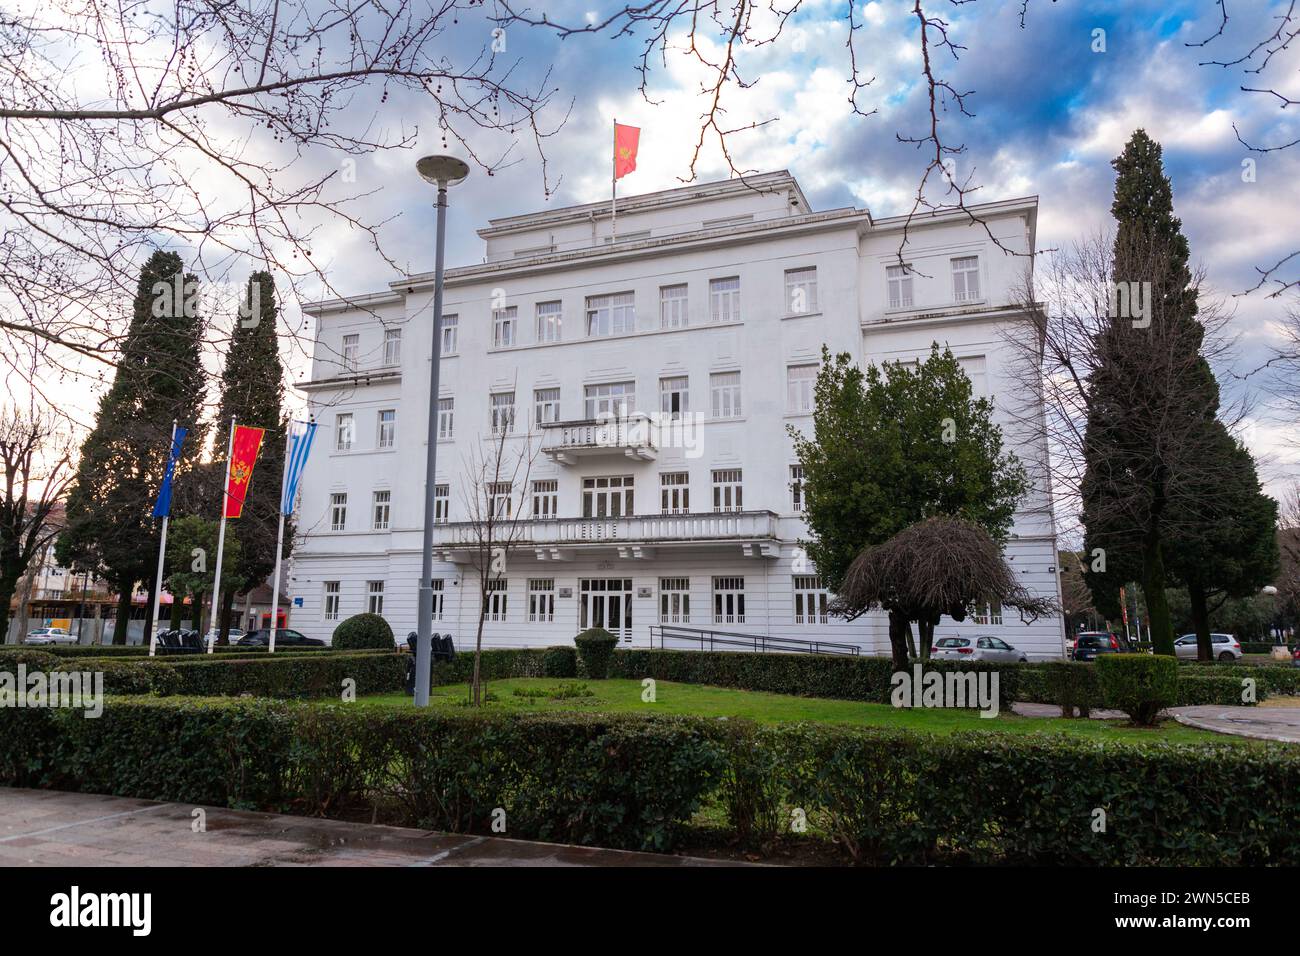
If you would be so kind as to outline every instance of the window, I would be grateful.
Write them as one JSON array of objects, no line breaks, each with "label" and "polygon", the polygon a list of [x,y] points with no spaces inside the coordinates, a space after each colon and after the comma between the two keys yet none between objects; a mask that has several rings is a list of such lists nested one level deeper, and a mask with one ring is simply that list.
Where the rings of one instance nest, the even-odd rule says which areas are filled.
[{"label": "window", "polygon": [[340,616],[341,598],[341,583],[337,581],[328,581],[323,583],[323,614],[326,621],[338,620]]},{"label": "window", "polygon": [[486,590],[486,621],[505,621],[507,613],[507,583],[504,579],[488,580]]},{"label": "window", "polygon": [[794,623],[798,625],[824,624],[828,623],[828,593],[822,585],[820,577],[816,575],[795,575],[793,579],[794,605]]},{"label": "window", "polygon": [[453,355],[457,353],[458,347],[458,314],[443,315],[442,324],[442,332],[441,355]]},{"label": "window", "polygon": [[689,513],[689,474],[685,472],[661,473],[661,514],[682,514]]},{"label": "window", "polygon": [[493,434],[507,434],[513,431],[515,412],[515,396],[513,392],[494,393],[490,395],[491,411],[491,429]]},{"label": "window", "polygon": [[493,328],[493,348],[499,348],[517,345],[517,307],[511,306],[505,308],[492,310]]},{"label": "window", "polygon": [[689,323],[688,306],[688,286],[683,284],[660,287],[660,299],[661,329],[674,329],[687,327]]},{"label": "window", "polygon": [[367,613],[378,615],[383,615],[384,593],[384,581],[369,581],[367,584]]},{"label": "window", "polygon": [[391,511],[391,490],[381,490],[373,492],[373,509],[372,530],[388,530],[390,525]]},{"label": "window", "polygon": [[378,411],[377,432],[377,447],[382,449],[395,447],[396,418],[396,411],[392,409]]},{"label": "window", "polygon": [[331,509],[331,531],[345,531],[347,505],[347,493],[334,493],[330,495]]},{"label": "window", "polygon": [[631,414],[635,407],[636,400],[635,391],[635,382],[620,382],[598,385],[585,386],[585,418],[590,419],[609,417],[624,418]]},{"label": "window", "polygon": [[534,393],[535,409],[535,420],[537,425],[559,422],[560,418],[560,388],[536,389]]},{"label": "window", "polygon": [[532,516],[536,519],[558,518],[558,481],[554,479],[549,480],[535,480],[532,484]]},{"label": "window", "polygon": [[336,418],[336,451],[346,451],[352,448],[355,435],[355,425],[353,413],[337,413]]},{"label": "window", "polygon": [[680,577],[678,578],[661,578],[659,582],[660,588],[660,622],[670,624],[684,624],[690,622],[689,578]]},{"label": "window", "polygon": [[817,364],[791,365],[787,369],[787,411],[798,414],[808,413],[813,410],[814,387],[818,371]]},{"label": "window", "polygon": [[434,505],[434,519],[436,524],[446,524],[449,520],[449,505],[450,501],[449,490],[449,484],[435,484]]},{"label": "window", "polygon": [[787,314],[795,315],[818,311],[818,287],[816,266],[785,270],[785,299]]},{"label": "window", "polygon": [[689,411],[689,380],[687,376],[660,378],[660,411],[673,420],[681,419],[683,414]]},{"label": "window", "polygon": [[951,260],[953,279],[954,301],[960,302],[967,301],[974,301],[980,299],[979,261],[977,256],[956,257]]},{"label": "window", "polygon": [[344,369],[350,371],[356,371],[358,367],[359,351],[359,334],[348,334],[343,336],[343,343],[342,356]]},{"label": "window", "polygon": [[720,512],[741,511],[743,506],[742,483],[742,471],[738,469],[723,469],[712,471],[713,487],[713,512]]},{"label": "window", "polygon": [[492,482],[487,484],[487,497],[490,514],[497,518],[510,518],[513,512],[512,491],[512,485],[507,482]]},{"label": "window", "polygon": [[745,618],[744,577],[713,577],[714,624],[744,624]]},{"label": "window", "polygon": [[999,625],[1003,624],[1002,609],[1000,603],[976,605],[973,610],[972,619],[974,624],[987,626],[992,625]]},{"label": "window", "polygon": [[536,307],[536,341],[540,343],[557,342],[561,341],[562,319],[562,302],[558,301],[538,303]]},{"label": "window", "polygon": [[441,622],[444,618],[444,584],[442,579],[433,579],[431,583],[433,593],[432,620]]},{"label": "window", "polygon": [[591,296],[587,298],[586,331],[587,336],[608,336],[626,334],[635,330],[634,294],[629,292],[602,296]]},{"label": "window", "polygon": [[552,622],[554,618],[555,594],[555,580],[551,579],[528,579],[528,622]]},{"label": "window", "polygon": [[618,517],[633,514],[633,476],[628,476],[589,477],[583,479],[583,518],[595,518]]},{"label": "window", "polygon": [[886,272],[887,279],[888,309],[902,309],[913,308],[913,284],[912,271],[910,265],[901,266],[897,265],[887,267]]},{"label": "window", "polygon": [[709,281],[710,318],[713,323],[740,321],[740,282],[739,277],[718,278]]},{"label": "window", "polygon": [[438,440],[451,440],[454,435],[454,397],[439,398],[438,407]]},{"label": "window", "polygon": [[401,354],[401,329],[387,329],[384,335],[384,366],[400,366]]},{"label": "window", "polygon": [[976,399],[989,397],[986,356],[958,357],[958,363],[971,383],[972,391],[972,397]]},{"label": "window", "polygon": [[792,510],[799,513],[804,513],[806,501],[803,486],[804,478],[804,469],[802,465],[790,465],[790,485]]},{"label": "window", "polygon": [[714,418],[729,418],[740,417],[741,411],[740,372],[711,373],[710,381],[712,404],[712,414]]}]

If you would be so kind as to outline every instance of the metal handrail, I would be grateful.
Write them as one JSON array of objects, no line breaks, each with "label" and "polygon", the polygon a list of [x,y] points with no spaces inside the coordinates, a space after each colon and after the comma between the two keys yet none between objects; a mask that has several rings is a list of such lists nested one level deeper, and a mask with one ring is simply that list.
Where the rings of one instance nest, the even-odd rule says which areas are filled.
[{"label": "metal handrail", "polygon": [[699,645],[699,651],[742,647],[751,651],[859,656],[861,651],[858,645],[836,642],[803,640],[785,637],[663,625],[650,625],[650,647],[654,650],[657,631],[659,639],[659,649],[666,649],[666,640],[680,640]]}]

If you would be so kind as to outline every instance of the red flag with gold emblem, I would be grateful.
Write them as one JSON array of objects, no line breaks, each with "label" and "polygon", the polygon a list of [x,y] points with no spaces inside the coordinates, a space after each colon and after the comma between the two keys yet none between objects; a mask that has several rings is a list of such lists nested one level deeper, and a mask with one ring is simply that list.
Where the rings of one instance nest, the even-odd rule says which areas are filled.
[{"label": "red flag with gold emblem", "polygon": [[244,503],[264,435],[264,429],[245,426],[236,426],[233,435],[226,493],[224,517],[229,518],[237,518],[241,516]]},{"label": "red flag with gold emblem", "polygon": [[615,123],[614,148],[615,180],[635,170],[639,141],[640,128]]}]

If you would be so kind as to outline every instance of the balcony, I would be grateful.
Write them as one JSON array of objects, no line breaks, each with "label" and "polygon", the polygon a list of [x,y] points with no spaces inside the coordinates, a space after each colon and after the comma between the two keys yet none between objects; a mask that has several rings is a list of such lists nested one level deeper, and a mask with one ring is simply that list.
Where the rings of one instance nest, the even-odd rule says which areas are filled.
[{"label": "balcony", "polygon": [[659,449],[660,427],[658,422],[645,414],[633,413],[624,417],[591,419],[543,424],[542,452],[555,461],[564,464],[574,464],[581,458],[599,456],[618,455],[637,460],[654,460]]},{"label": "balcony", "polygon": [[[644,560],[653,558],[657,548],[710,547],[736,548],[743,557],[775,557],[779,555],[776,514],[769,511],[745,511],[690,514],[648,515],[596,518],[568,518],[521,521],[515,530],[515,548],[522,552],[533,551],[538,561],[570,561],[576,554],[597,551],[614,551],[621,560]],[[434,555],[445,561],[463,563],[469,561],[479,545],[474,522],[456,522],[434,526]]]}]

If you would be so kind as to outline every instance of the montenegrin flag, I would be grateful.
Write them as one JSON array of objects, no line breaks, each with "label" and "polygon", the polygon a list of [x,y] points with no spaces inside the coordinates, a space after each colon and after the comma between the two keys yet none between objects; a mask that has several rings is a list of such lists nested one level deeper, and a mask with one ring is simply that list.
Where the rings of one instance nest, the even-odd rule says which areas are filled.
[{"label": "montenegrin flag", "polygon": [[224,518],[236,518],[240,517],[264,435],[264,429],[245,426],[235,426],[231,449],[225,503]]},{"label": "montenegrin flag", "polygon": [[616,180],[635,170],[639,141],[640,128],[615,123],[614,146],[614,176]]}]

